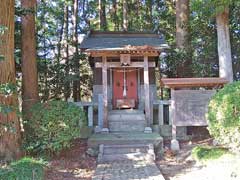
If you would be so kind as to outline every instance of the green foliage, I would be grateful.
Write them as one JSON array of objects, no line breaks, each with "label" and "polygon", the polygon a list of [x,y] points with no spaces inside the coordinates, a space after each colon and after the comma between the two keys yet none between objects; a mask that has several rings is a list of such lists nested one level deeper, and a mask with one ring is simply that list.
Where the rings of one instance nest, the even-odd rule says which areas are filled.
[{"label": "green foliage", "polygon": [[[6,83],[4,84],[0,84],[0,95],[6,97],[4,98],[8,98],[8,96],[14,96],[16,94],[17,90],[17,88],[15,84],[10,83]],[[16,112],[19,117],[21,115],[19,111],[19,109],[17,105],[7,104],[3,102],[0,103],[0,114],[3,115],[7,116],[9,113]],[[11,133],[15,133],[16,131],[15,127],[14,122],[0,122],[0,137],[2,137],[6,132]]]},{"label": "green foliage", "polygon": [[[160,59],[160,64],[162,65],[161,70],[161,72],[167,75],[169,76],[167,77],[176,77],[177,75],[177,67],[182,65],[185,61],[187,57],[188,56],[186,51],[184,50],[179,49],[175,48],[177,49],[170,49],[165,57],[161,58]],[[168,68],[165,67],[167,66]]]},{"label": "green foliage", "polygon": [[196,160],[200,161],[204,161],[216,159],[220,158],[221,156],[227,153],[227,150],[222,148],[215,147],[203,146],[197,146],[192,149],[192,155]]},{"label": "green foliage", "polygon": [[72,103],[68,103],[63,101],[59,101],[53,100],[55,101],[50,101],[46,103],[39,103],[33,106],[31,113],[31,118],[25,122],[26,138],[26,142],[25,147],[28,152],[33,153],[45,153],[49,154],[53,153],[58,152],[64,148],[68,148],[71,144],[71,140],[80,136],[80,127],[86,126],[86,119],[83,110]]},{"label": "green foliage", "polygon": [[217,139],[220,143],[225,144],[230,148],[235,151],[239,151],[240,153],[240,146],[239,142],[240,136],[240,99],[238,98],[240,95],[240,82],[236,82],[227,85],[217,93],[216,94],[211,100],[209,104],[209,108],[208,112],[207,117],[209,124],[209,131],[212,136]]},{"label": "green foliage", "polygon": [[238,0],[193,0],[195,1],[191,1],[191,5],[194,11],[202,12],[209,17],[213,17],[217,14],[223,12],[226,7],[228,7],[234,3],[235,3],[239,4]]},{"label": "green foliage", "polygon": [[46,162],[40,159],[41,160],[37,160],[32,158],[25,157],[15,162],[11,163],[8,167],[0,169],[0,180],[43,180],[44,178],[44,167],[46,166]]},{"label": "green foliage", "polygon": [[4,84],[0,84],[0,94],[7,96],[10,95],[15,94],[17,92],[17,88],[15,84],[10,83],[6,83]]}]

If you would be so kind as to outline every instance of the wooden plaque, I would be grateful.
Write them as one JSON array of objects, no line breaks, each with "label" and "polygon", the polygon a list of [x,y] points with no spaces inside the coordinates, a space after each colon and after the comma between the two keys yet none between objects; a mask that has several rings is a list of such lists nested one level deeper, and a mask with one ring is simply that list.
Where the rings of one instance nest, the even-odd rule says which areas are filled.
[{"label": "wooden plaque", "polygon": [[172,98],[173,98],[175,106],[175,112],[174,110],[175,116],[174,115],[175,119],[174,119],[176,127],[177,126],[206,126],[207,124],[206,118],[206,114],[208,110],[208,105],[211,98],[215,93],[215,90],[175,90]]},{"label": "wooden plaque", "polygon": [[131,58],[130,54],[120,54],[120,61],[122,66],[129,66],[131,63]]}]

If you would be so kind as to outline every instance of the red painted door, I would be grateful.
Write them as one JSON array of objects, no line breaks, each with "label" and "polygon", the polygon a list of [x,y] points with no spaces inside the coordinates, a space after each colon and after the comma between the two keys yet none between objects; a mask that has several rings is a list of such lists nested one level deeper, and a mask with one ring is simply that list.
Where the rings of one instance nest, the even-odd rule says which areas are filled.
[{"label": "red painted door", "polygon": [[134,99],[136,104],[137,102],[137,71],[135,70],[130,70],[130,71],[126,73],[127,75],[126,74],[127,79],[126,77],[127,82],[126,80],[127,88],[127,98],[130,99]]},{"label": "red painted door", "polygon": [[134,101],[136,107],[137,101],[137,71],[136,71],[133,69],[127,69],[125,70],[126,84],[126,94],[125,98],[123,95],[124,85],[124,73],[123,69],[114,69],[113,72],[113,104],[114,108],[117,108],[117,101],[121,100],[128,101]]},{"label": "red painted door", "polygon": [[113,105],[115,109],[116,107],[116,103],[117,99],[123,99],[123,95],[124,79],[124,74],[123,74],[121,69],[114,69],[113,74]]}]

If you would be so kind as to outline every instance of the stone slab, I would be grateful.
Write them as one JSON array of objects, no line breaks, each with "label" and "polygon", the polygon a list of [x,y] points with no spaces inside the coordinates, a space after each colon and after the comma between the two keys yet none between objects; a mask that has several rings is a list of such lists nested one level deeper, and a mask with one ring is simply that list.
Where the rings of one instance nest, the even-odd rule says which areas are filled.
[{"label": "stone slab", "polygon": [[[159,126],[160,130],[160,135],[165,139],[171,139],[172,137],[172,126],[170,125],[161,125],[163,126]],[[187,127],[182,126],[178,126],[177,129],[177,139],[182,140],[187,140],[190,138],[187,135]]]},{"label": "stone slab", "polygon": [[164,178],[161,172],[158,168],[154,162],[150,161],[151,162],[145,161],[117,161],[117,162],[98,164],[97,168],[94,175],[92,179],[95,180],[131,180],[135,179],[148,180],[164,180]]},{"label": "stone slab", "polygon": [[159,154],[163,149],[163,139],[158,133],[154,133],[146,134],[142,132],[139,133],[135,132],[137,133],[119,133],[99,134],[92,134],[92,135],[88,140],[88,147],[93,148],[98,148],[100,144],[109,145],[115,145],[142,144],[153,144],[155,152]]}]

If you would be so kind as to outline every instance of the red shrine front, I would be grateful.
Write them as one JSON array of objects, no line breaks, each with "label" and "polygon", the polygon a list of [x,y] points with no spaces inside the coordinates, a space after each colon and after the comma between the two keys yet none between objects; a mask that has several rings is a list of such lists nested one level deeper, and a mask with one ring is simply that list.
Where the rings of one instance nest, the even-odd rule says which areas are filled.
[{"label": "red shrine front", "polygon": [[138,93],[137,74],[137,69],[131,68],[114,68],[113,71],[113,106],[115,109],[130,108],[136,108],[137,106],[138,100],[138,96],[137,91]]}]

